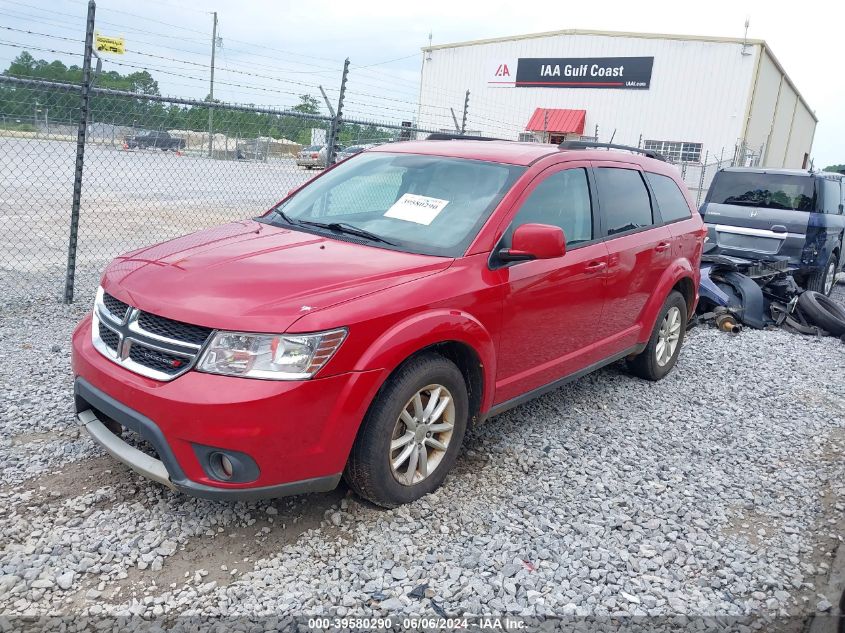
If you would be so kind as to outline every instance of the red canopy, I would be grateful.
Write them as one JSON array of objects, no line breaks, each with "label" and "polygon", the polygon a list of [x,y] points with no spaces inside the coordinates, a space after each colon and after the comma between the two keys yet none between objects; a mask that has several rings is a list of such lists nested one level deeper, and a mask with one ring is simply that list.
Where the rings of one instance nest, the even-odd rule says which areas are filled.
[{"label": "red canopy", "polygon": [[563,109],[537,108],[536,109],[526,127],[526,131],[542,132],[544,131],[557,134],[564,133],[572,133],[583,134],[585,123],[586,110]]}]

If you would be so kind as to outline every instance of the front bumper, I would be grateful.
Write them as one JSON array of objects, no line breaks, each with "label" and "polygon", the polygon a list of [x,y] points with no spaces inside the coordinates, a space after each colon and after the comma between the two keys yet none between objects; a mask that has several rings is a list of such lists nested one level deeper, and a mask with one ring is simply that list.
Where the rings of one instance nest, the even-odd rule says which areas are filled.
[{"label": "front bumper", "polygon": [[[220,376],[191,371],[167,383],[144,377],[114,364],[99,353],[90,342],[91,316],[81,322],[73,336],[73,365],[77,414],[92,437],[114,456],[147,477],[191,495],[216,499],[246,499],[269,498],[332,489],[337,483],[366,410],[382,380],[382,371],[353,372],[304,381],[268,381]],[[226,481],[216,477],[207,460],[212,451],[220,451],[243,457],[254,466],[248,479]],[[155,448],[157,459],[133,448],[108,428],[113,421],[135,432]]]},{"label": "front bumper", "polygon": [[297,166],[312,167],[324,167],[324,163],[321,159],[299,158],[295,161]]},{"label": "front bumper", "polygon": [[[158,441],[153,444],[159,454],[165,457],[170,465],[169,469],[163,459],[157,459],[132,446],[111,431],[97,416],[93,409],[87,409],[77,413],[77,419],[86,429],[93,439],[110,454],[136,472],[171,489],[198,497],[215,500],[245,501],[272,498],[316,492],[325,492],[336,488],[342,473],[282,484],[245,489],[223,489],[194,482],[185,477],[165,442]],[[105,404],[110,398],[100,392],[100,405],[117,417],[112,419],[136,431],[146,439],[161,433],[153,423],[139,415],[133,416],[120,415],[119,403]],[[77,383],[76,391],[84,390],[89,398],[95,392],[83,381]]]}]

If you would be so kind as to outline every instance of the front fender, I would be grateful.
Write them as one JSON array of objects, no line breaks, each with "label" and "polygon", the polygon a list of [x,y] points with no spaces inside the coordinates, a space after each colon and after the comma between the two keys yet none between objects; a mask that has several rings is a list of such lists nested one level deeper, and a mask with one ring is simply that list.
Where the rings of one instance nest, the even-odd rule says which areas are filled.
[{"label": "front fender", "polygon": [[379,368],[385,370],[385,378],[405,360],[420,350],[441,343],[453,341],[465,344],[475,352],[481,362],[483,381],[483,394],[481,406],[482,413],[488,410],[492,405],[496,372],[495,344],[492,335],[475,317],[464,311],[452,309],[434,309],[413,315],[391,326],[376,339],[359,358],[355,366],[354,371],[366,371]]},{"label": "front fender", "polygon": [[698,301],[698,284],[701,273],[686,259],[674,260],[671,265],[664,270],[654,291],[643,309],[640,319],[641,327],[638,343],[647,343],[650,337],[661,309],[667,297],[676,284],[683,279],[689,279],[693,285],[694,293],[692,304],[688,308],[691,316]]}]

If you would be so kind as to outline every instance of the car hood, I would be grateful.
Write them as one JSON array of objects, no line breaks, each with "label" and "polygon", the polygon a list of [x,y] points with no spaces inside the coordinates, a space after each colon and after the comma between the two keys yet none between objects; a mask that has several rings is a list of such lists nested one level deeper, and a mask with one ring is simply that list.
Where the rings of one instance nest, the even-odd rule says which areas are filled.
[{"label": "car hood", "polygon": [[453,259],[406,253],[339,240],[251,221],[243,221],[216,227],[128,253],[115,259],[104,272],[102,285],[109,294],[143,310],[173,319],[213,328],[247,331],[285,332],[303,315],[445,270]]}]

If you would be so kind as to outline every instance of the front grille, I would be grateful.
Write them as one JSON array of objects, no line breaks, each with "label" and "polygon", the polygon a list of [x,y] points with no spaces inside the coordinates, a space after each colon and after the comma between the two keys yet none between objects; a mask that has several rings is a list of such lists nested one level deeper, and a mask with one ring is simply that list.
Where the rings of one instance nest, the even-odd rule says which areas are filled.
[{"label": "front grille", "polygon": [[101,323],[99,325],[99,334],[100,338],[105,344],[109,348],[114,351],[117,350],[119,342],[119,335],[115,332]]},{"label": "front grille", "polygon": [[107,358],[133,372],[161,381],[171,380],[192,368],[196,362],[202,347],[213,331],[209,328],[181,322],[145,312],[124,303],[101,291],[95,309],[95,321],[92,333],[94,346]]},{"label": "front grille", "polygon": [[119,300],[107,293],[103,293],[103,303],[107,309],[113,316],[119,320],[123,320],[125,318],[127,310],[129,309],[129,305]]},{"label": "front grille", "polygon": [[133,361],[148,368],[170,375],[174,375],[182,372],[189,363],[189,360],[183,357],[152,349],[133,341],[129,354],[129,358]]},{"label": "front grille", "polygon": [[140,328],[156,335],[196,345],[201,345],[205,342],[212,330],[208,328],[185,323],[173,320],[146,312],[141,312],[138,318],[138,324]]}]

